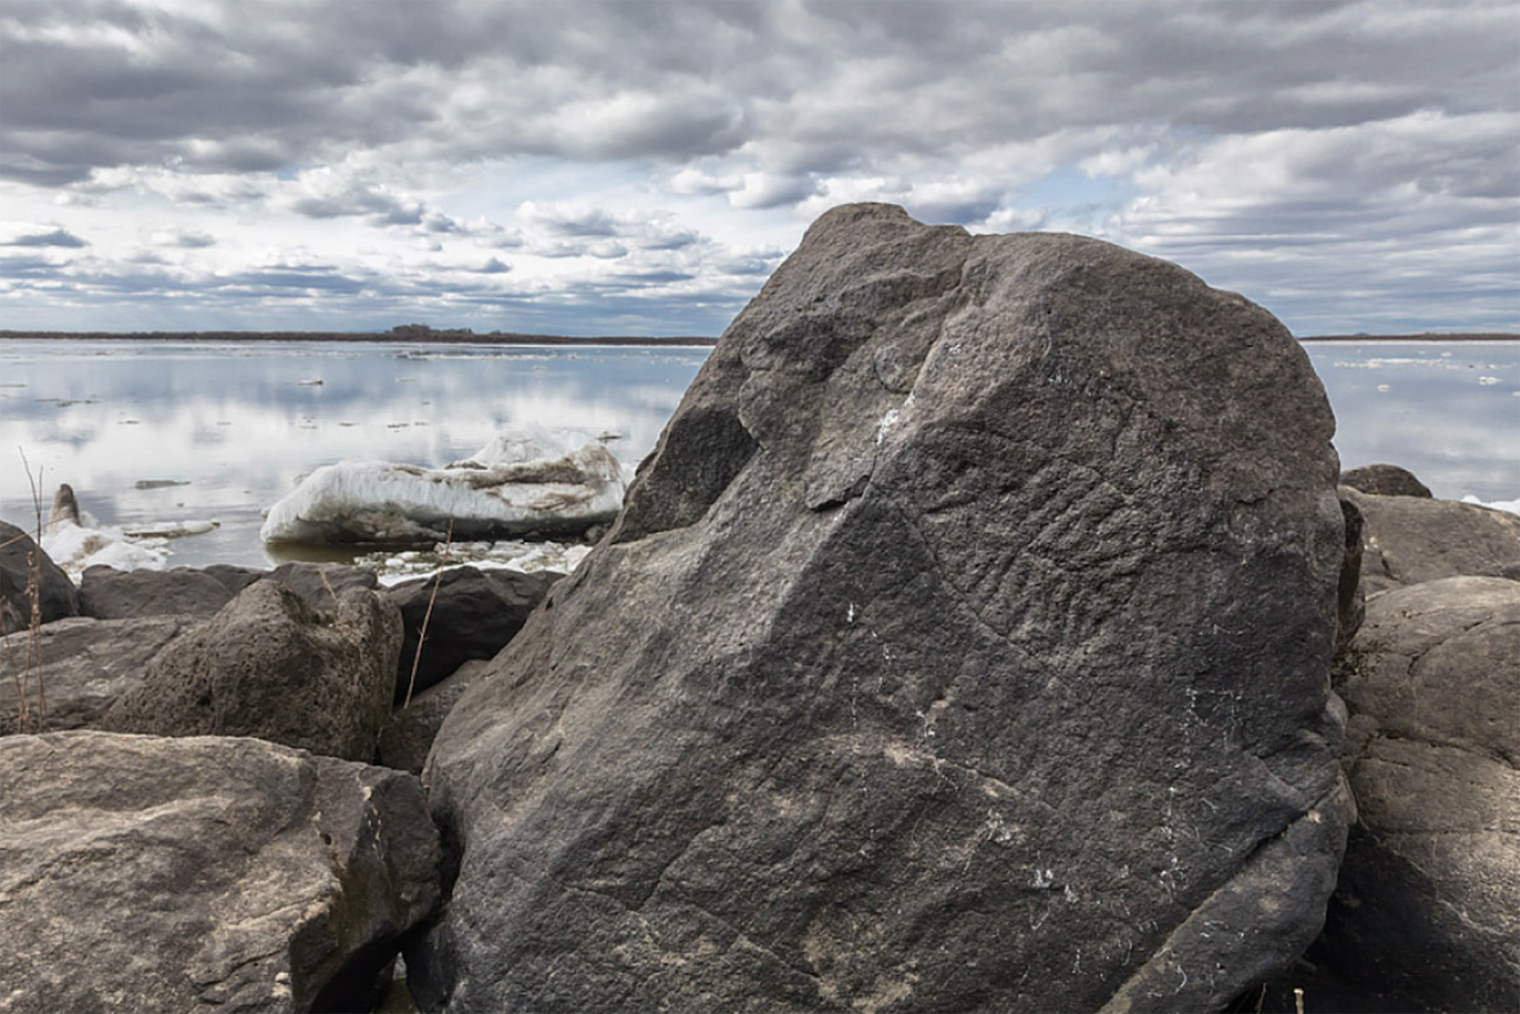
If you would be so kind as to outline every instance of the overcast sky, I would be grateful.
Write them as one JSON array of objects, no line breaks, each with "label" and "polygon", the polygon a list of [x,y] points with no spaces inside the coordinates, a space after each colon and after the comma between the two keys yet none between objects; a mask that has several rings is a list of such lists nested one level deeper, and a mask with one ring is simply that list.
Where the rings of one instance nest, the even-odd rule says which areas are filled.
[{"label": "overcast sky", "polygon": [[1173,260],[1268,307],[1297,333],[1520,330],[1520,2],[993,2],[545,3],[0,0],[0,328],[68,330],[277,329],[373,330],[403,324],[577,334],[718,334],[825,208],[859,199],[901,203],[918,219],[986,232],[1056,230],[1086,233]]}]

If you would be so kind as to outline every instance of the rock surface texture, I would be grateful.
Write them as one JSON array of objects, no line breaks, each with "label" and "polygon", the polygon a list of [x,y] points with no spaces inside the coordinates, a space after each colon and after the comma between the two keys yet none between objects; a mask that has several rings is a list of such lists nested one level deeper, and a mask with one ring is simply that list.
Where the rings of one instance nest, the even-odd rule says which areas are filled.
[{"label": "rock surface texture", "polygon": [[1357,467],[1343,472],[1340,481],[1342,485],[1348,486],[1364,493],[1385,496],[1407,496],[1430,499],[1432,495],[1431,490],[1410,471],[1397,465],[1381,463]]},{"label": "rock surface texture", "polygon": [[[0,640],[0,735],[36,730],[37,720],[47,732],[99,727],[107,713],[119,698],[141,686],[148,665],[168,643],[194,625],[195,616],[174,615],[115,620],[100,620],[84,617],[67,618],[44,626],[34,643],[25,631]],[[45,705],[46,715],[33,714],[26,730],[18,728],[19,704],[17,693],[20,686],[26,686],[30,705],[34,712],[40,700]]]},{"label": "rock surface texture", "polygon": [[1341,494],[1358,509],[1364,520],[1364,549],[1361,573],[1361,588],[1370,596],[1390,588],[1455,576],[1497,576],[1520,580],[1520,517],[1508,512],[1465,502],[1400,495],[1364,494],[1343,485]]},{"label": "rock surface texture", "polygon": [[[76,588],[67,576],[36,544],[29,534],[15,526],[0,520],[0,636],[27,628],[31,622],[32,612],[31,589],[35,583],[41,592],[37,597],[40,621],[45,623],[79,614]],[[40,581],[34,581],[32,575],[34,563],[38,566]]]},{"label": "rock surface texture", "polygon": [[430,798],[458,868],[448,915],[408,961],[426,1003],[466,1011],[997,1011],[1215,1009],[1298,953],[1317,932],[1343,846],[1347,813],[1328,687],[1343,537],[1330,409],[1305,353],[1269,313],[1174,266],[1089,239],[1057,235],[979,236],[921,225],[891,206],[863,205],[829,211],[721,339],[635,482],[613,531],[548,600],[449,714],[427,764]]},{"label": "rock surface texture", "polygon": [[[471,566],[451,568],[435,576],[399,583],[387,592],[401,610],[405,633],[397,676],[396,703],[404,702],[409,692],[414,695],[442,681],[468,660],[492,658],[522,627],[534,608],[542,601],[558,575],[500,570],[483,571]],[[426,636],[420,659],[416,651],[426,623]]]},{"label": "rock surface texture", "polygon": [[414,776],[321,757],[250,739],[198,738],[178,739],[72,732],[0,739],[0,936],[5,942],[0,1009],[13,1012],[158,1011],[257,1012],[369,1009],[369,992],[404,932],[428,916],[438,903],[438,841]]},{"label": "rock surface texture", "polygon": [[212,616],[228,603],[236,593],[213,575],[201,570],[178,568],[166,571],[142,570],[125,571],[106,566],[92,566],[84,571],[79,586],[80,610],[83,615],[105,620],[168,615]]},{"label": "rock surface texture", "polygon": [[333,611],[317,611],[281,582],[270,579],[253,583],[213,617],[175,640],[147,666],[142,684],[126,693],[105,715],[104,729],[164,736],[252,736],[330,756],[370,762],[390,710],[402,634],[399,610],[385,595],[355,587],[340,593]]},{"label": "rock surface texture", "polygon": [[437,734],[447,716],[476,677],[489,664],[483,660],[472,660],[465,663],[446,679],[418,693],[409,703],[394,710],[381,735],[375,763],[420,775]]},{"label": "rock surface texture", "polygon": [[1366,620],[1336,681],[1351,713],[1346,756],[1359,813],[1325,929],[1310,958],[1336,969],[1356,987],[1347,993],[1359,1009],[1520,1011],[1520,721],[1520,583],[1493,577],[1455,577],[1392,590],[1369,600]]}]

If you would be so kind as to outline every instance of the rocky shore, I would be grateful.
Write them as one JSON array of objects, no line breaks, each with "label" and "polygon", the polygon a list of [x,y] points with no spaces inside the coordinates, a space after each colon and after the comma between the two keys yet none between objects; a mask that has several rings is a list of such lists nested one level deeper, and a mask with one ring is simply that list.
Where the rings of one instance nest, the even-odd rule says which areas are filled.
[{"label": "rocky shore", "polygon": [[458,568],[385,589],[363,568],[298,564],[152,572],[90,567],[76,585],[18,528],[0,523],[0,930],[7,942],[0,1011],[106,1010],[369,1011],[406,993],[421,1011],[1283,1011],[1349,1010],[1520,1010],[1520,738],[1520,516],[1431,497],[1414,476],[1388,465],[1340,472],[1329,405],[1302,348],[1267,311],[1169,264],[1073,235],[980,236],[919,224],[889,205],[829,211],[723,336],[634,482],[611,528],[572,576]]}]

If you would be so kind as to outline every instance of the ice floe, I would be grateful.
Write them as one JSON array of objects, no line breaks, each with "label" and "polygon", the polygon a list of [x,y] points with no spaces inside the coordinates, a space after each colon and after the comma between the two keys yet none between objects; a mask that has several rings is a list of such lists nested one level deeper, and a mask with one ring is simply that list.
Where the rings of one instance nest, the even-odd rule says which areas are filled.
[{"label": "ice floe", "polygon": [[380,551],[356,557],[354,563],[374,570],[381,584],[387,586],[418,577],[430,576],[438,571],[467,564],[480,569],[508,569],[526,572],[547,571],[566,573],[573,571],[591,550],[591,546],[584,543],[571,544],[552,541],[501,540],[492,542],[439,543],[430,548],[398,551]]},{"label": "ice floe", "polygon": [[1483,501],[1470,494],[1462,498],[1463,502],[1476,504],[1520,515],[1520,499],[1505,501]]},{"label": "ice floe", "polygon": [[41,546],[50,558],[76,582],[87,567],[102,564],[125,570],[144,569],[165,570],[169,553],[163,540],[135,540],[120,529],[104,525],[87,512],[81,510],[71,485],[62,484],[56,493],[51,514],[42,535]]},{"label": "ice floe", "polygon": [[621,506],[627,479],[623,466],[604,444],[583,433],[536,428],[500,435],[468,458],[438,469],[380,461],[346,461],[316,469],[270,509],[260,532],[264,542],[419,544],[453,539],[474,540],[514,536],[556,537],[577,536],[614,519]]}]

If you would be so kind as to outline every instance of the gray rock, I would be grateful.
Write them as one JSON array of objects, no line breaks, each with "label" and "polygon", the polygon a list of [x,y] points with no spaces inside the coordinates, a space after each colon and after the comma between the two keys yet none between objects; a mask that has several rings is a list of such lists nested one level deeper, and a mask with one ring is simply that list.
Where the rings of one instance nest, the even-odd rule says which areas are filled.
[{"label": "gray rock", "polygon": [[135,570],[125,571],[102,565],[88,567],[82,574],[79,590],[81,614],[99,619],[118,619],[148,616],[175,615],[212,616],[237,594],[214,576],[203,571],[179,567],[168,571]]},{"label": "gray rock", "polygon": [[448,714],[478,675],[488,664],[483,660],[469,660],[444,680],[418,693],[407,706],[395,708],[382,733],[374,763],[420,775],[437,734]]},{"label": "gray rock", "polygon": [[1385,496],[1405,496],[1432,499],[1432,492],[1411,472],[1399,466],[1381,463],[1358,467],[1342,473],[1340,481],[1342,485],[1350,487],[1364,493]]},{"label": "gray rock", "polygon": [[[99,727],[110,707],[127,692],[140,686],[148,664],[174,638],[194,625],[194,616],[161,616],[135,619],[107,620],[79,617],[60,620],[43,627],[35,644],[29,644],[26,632],[14,634],[0,642],[0,735],[38,730],[34,721],[23,731],[19,726],[18,686],[26,685],[30,708],[36,709],[39,701],[45,703],[46,715],[31,714],[41,719],[44,732]],[[40,666],[28,663],[29,650],[42,660]]]},{"label": "gray rock", "polygon": [[[468,659],[491,659],[521,628],[532,610],[537,607],[559,575],[493,569],[484,571],[468,566],[448,569],[435,576],[399,583],[387,592],[401,609],[405,632],[397,676],[396,703],[442,681]],[[416,653],[424,622],[427,635],[420,658]]]},{"label": "gray rock", "polygon": [[3,1009],[14,1012],[155,1011],[257,1012],[370,1009],[372,987],[398,947],[398,938],[430,915],[439,902],[437,838],[416,779],[402,773],[320,757],[252,739],[216,738],[165,739],[90,732],[71,732],[0,739],[0,774],[4,803],[0,820],[0,937],[5,940]]},{"label": "gray rock", "polygon": [[314,609],[331,609],[342,592],[350,588],[379,589],[377,574],[368,568],[331,564],[289,562],[269,571],[226,565],[213,565],[203,569],[177,568],[165,572],[146,570],[123,571],[99,564],[86,569],[80,584],[81,614],[103,619],[175,614],[213,615],[252,583],[272,578],[298,593]]},{"label": "gray rock", "polygon": [[32,621],[32,571],[34,560],[38,568],[38,604],[40,621],[44,624],[79,614],[77,591],[69,578],[47,555],[24,530],[0,520],[0,636],[27,629]]},{"label": "gray rock", "polygon": [[295,591],[311,606],[318,609],[332,609],[345,590],[352,588],[374,590],[379,588],[378,576],[369,568],[332,564],[317,564],[305,562],[288,562],[277,567],[266,576],[275,580]]},{"label": "gray rock", "polygon": [[1340,501],[1344,522],[1344,554],[1338,581],[1337,611],[1336,656],[1340,656],[1348,649],[1364,618],[1366,594],[1361,582],[1364,548],[1364,532],[1365,524],[1360,511],[1350,500],[1341,497]]},{"label": "gray rock", "polygon": [[390,708],[401,638],[400,612],[385,595],[355,587],[341,593],[332,612],[316,611],[278,580],[253,583],[212,618],[176,640],[147,666],[142,685],[124,695],[108,712],[102,726],[113,730],[166,736],[247,735],[350,760],[371,761]]},{"label": "gray rock", "polygon": [[270,571],[225,564],[213,564],[204,568],[202,572],[217,579],[235,596],[249,585],[269,575]]},{"label": "gray rock", "polygon": [[1328,682],[1344,539],[1329,407],[1304,351],[1269,313],[1172,265],[1071,235],[979,236],[917,224],[896,207],[849,206],[826,213],[724,335],[641,470],[616,526],[452,708],[424,775],[458,873],[445,919],[407,958],[414,992],[449,1009],[741,1011],[1213,1010],[1297,955],[1318,931],[1350,815]]},{"label": "gray rock", "polygon": [[1356,986],[1339,1001],[1370,1009],[1492,1011],[1520,1011],[1520,721],[1520,583],[1497,578],[1454,577],[1396,589],[1369,600],[1366,621],[1336,682],[1351,714],[1346,759],[1359,811],[1324,932],[1309,957],[1330,976]]},{"label": "gray rock", "polygon": [[1361,583],[1368,596],[1399,586],[1461,575],[1520,578],[1520,517],[1505,511],[1458,501],[1364,494],[1343,485],[1341,494],[1357,507],[1364,520],[1364,548]]}]

